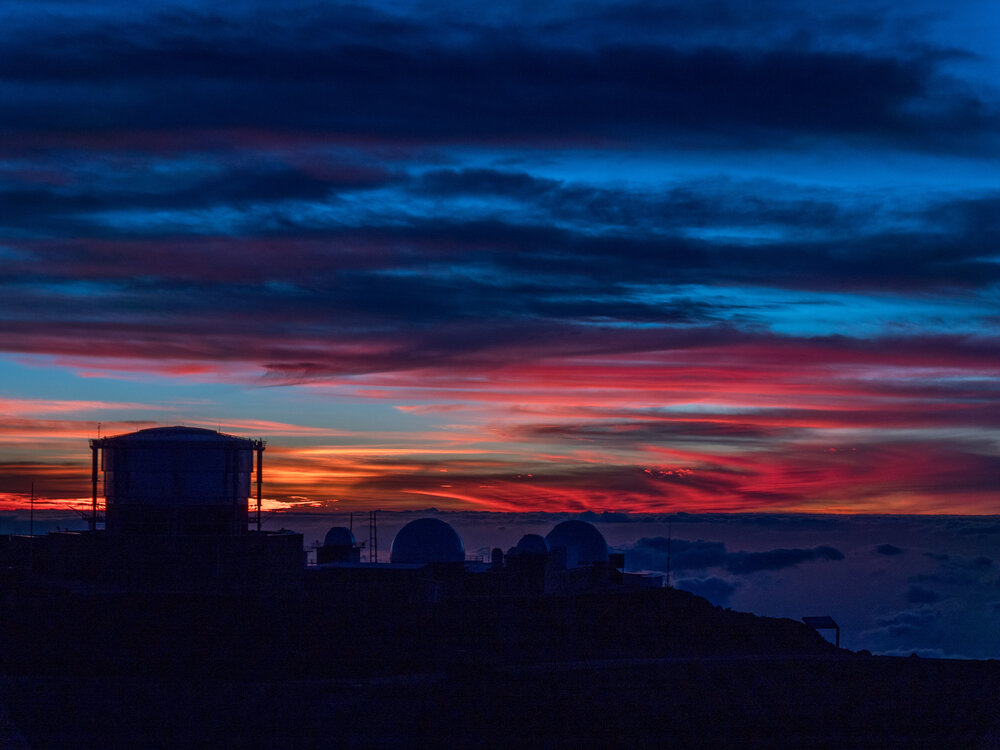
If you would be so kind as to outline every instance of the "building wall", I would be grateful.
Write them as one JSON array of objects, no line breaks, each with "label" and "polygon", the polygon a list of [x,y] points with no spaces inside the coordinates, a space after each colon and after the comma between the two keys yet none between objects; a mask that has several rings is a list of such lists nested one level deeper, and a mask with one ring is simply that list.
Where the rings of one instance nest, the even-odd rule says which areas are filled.
[{"label": "building wall", "polygon": [[[65,579],[120,586],[144,590],[243,592],[294,587],[301,584],[304,565],[303,535],[290,532],[271,532],[213,536],[120,535],[101,532],[63,532],[32,538],[31,565],[34,571]],[[20,559],[20,566],[28,566],[28,559]]]}]

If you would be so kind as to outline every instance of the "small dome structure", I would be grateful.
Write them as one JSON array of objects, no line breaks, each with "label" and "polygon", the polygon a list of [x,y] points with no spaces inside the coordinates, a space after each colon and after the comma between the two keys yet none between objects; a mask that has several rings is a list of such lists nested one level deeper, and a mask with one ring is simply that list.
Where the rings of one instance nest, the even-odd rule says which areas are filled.
[{"label": "small dome structure", "polygon": [[423,518],[409,522],[397,533],[392,543],[390,553],[390,563],[441,563],[464,562],[465,558],[464,544],[456,531],[446,522],[433,518]]},{"label": "small dome structure", "polygon": [[565,549],[567,567],[605,562],[609,559],[608,547],[603,535],[590,523],[580,520],[569,520],[557,524],[545,538],[550,550]]},{"label": "small dome structure", "polygon": [[353,547],[356,542],[355,536],[349,528],[339,526],[330,528],[324,539],[324,546],[333,547],[331,546],[342,547]]},{"label": "small dome structure", "polygon": [[545,538],[538,534],[525,534],[518,542],[515,549],[515,554],[522,555],[531,555],[540,556],[547,555],[549,551],[549,546]]}]

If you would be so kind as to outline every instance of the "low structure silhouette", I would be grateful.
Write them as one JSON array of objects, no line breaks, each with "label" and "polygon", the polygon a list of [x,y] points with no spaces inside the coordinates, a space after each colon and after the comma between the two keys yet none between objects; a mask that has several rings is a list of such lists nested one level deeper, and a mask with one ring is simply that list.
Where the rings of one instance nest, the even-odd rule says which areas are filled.
[{"label": "low structure silhouette", "polygon": [[405,525],[393,540],[388,562],[364,561],[351,529],[333,526],[307,566],[300,533],[260,531],[247,505],[252,481],[261,487],[263,444],[205,430],[177,427],[146,430],[93,442],[95,474],[103,466],[107,527],[100,529],[95,478],[90,531],[0,538],[0,742],[16,746],[18,728],[32,748],[237,747],[541,747],[975,747],[996,737],[997,663],[940,662],[854,655],[826,641],[807,623],[729,611],[687,592],[662,587],[662,578],[624,573],[624,556],[610,551],[598,528],[579,519],[559,523],[545,537],[528,533],[507,551],[493,549],[488,560],[467,560],[461,536],[440,518],[422,518]]}]

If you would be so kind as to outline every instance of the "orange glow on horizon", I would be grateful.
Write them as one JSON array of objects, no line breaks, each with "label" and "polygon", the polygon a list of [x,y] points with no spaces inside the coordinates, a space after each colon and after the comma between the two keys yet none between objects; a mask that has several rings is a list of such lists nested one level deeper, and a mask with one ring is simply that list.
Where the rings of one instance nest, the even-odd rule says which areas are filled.
[{"label": "orange glow on horizon", "polygon": [[[795,367],[788,367],[789,347],[749,346],[623,355],[536,358],[516,367],[392,370],[368,375],[308,378],[294,387],[356,404],[376,401],[403,421],[326,426],[279,419],[185,419],[183,423],[267,439],[264,478],[270,512],[292,507],[411,507],[416,498],[434,498],[447,507],[503,510],[742,511],[916,513],[981,512],[995,508],[995,489],[986,479],[996,476],[995,406],[950,378],[973,373],[981,379],[1000,376],[1000,366],[945,361],[930,368],[911,353],[844,351],[823,343],[803,347]],[[117,417],[101,420],[104,435],[125,433],[143,427],[176,423],[176,407],[93,400],[46,401],[5,397],[0,398],[1,496],[10,508],[23,507],[24,492],[32,480],[54,498],[76,499],[89,488],[89,439],[96,436],[97,414]],[[216,363],[230,378],[251,372],[247,363]],[[892,369],[891,377],[872,378],[875,367]],[[130,411],[149,420],[123,420]],[[946,381],[927,383],[935,372]],[[118,360],[98,360],[111,368]]]}]

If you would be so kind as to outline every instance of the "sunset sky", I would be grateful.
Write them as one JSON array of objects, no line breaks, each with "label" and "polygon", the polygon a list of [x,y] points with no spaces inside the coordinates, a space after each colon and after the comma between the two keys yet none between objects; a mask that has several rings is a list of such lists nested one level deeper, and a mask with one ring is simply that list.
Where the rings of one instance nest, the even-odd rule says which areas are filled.
[{"label": "sunset sky", "polygon": [[1000,508],[1000,7],[994,2],[570,2],[476,5],[465,2],[191,2],[7,0],[0,13],[0,511],[25,507],[32,481],[44,507],[67,506],[89,496],[89,437],[177,423],[264,439],[267,508],[441,510],[997,514]]}]

